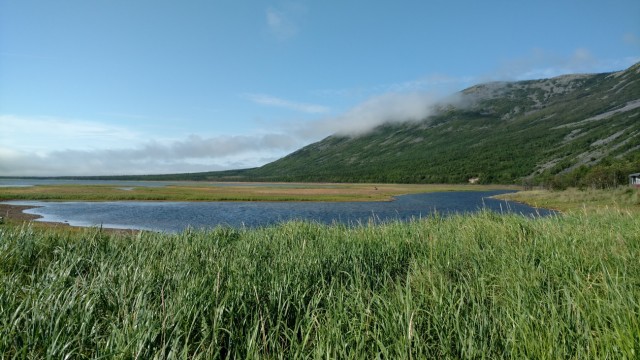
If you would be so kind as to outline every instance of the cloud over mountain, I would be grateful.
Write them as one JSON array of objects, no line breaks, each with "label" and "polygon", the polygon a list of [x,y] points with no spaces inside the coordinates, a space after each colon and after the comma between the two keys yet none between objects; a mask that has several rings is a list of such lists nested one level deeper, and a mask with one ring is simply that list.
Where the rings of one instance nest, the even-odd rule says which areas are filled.
[{"label": "cloud over mountain", "polygon": [[433,112],[433,107],[438,101],[438,97],[432,93],[416,92],[407,92],[403,93],[392,92],[374,96],[352,108],[340,116],[328,117],[305,123],[294,131],[304,137],[312,137],[337,133],[343,135],[361,135],[384,123],[411,121],[418,121],[427,117]]},{"label": "cloud over mountain", "polygon": [[[386,122],[415,121],[425,118],[430,114],[437,98],[433,94],[417,92],[391,92],[374,96],[340,115],[328,116],[329,109],[320,105],[295,102],[263,94],[248,94],[247,98],[258,104],[283,108],[320,117],[293,122],[275,123],[267,130],[245,135],[187,135],[180,138],[149,138],[127,127],[118,127],[95,121],[74,120],[46,117],[0,116],[0,126],[8,130],[0,134],[0,174],[7,176],[107,175],[112,174],[138,174],[188,172],[253,167],[275,160],[305,145],[335,133],[346,135],[361,135]],[[30,142],[16,143],[12,139],[30,138]]]}]

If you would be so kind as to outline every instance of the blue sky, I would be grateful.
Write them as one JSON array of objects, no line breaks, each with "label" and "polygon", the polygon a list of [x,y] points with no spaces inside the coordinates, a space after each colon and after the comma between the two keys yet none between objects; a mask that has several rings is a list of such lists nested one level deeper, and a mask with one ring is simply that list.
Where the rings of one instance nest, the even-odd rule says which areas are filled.
[{"label": "blue sky", "polygon": [[133,174],[205,171],[260,166],[334,133],[359,133],[387,121],[424,117],[429,105],[445,96],[481,82],[541,78],[563,74],[618,71],[640,61],[640,0],[582,1],[464,1],[458,0],[372,1],[110,0],[0,0],[0,176]]}]

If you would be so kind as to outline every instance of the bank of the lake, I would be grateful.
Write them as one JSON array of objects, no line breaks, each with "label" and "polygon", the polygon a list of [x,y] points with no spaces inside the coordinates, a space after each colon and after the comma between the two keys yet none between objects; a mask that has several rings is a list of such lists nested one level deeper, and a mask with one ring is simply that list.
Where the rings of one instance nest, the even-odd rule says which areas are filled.
[{"label": "bank of the lake", "polygon": [[0,218],[2,218],[2,222],[9,222],[16,223],[29,222],[42,217],[34,214],[25,213],[24,211],[33,208],[33,206],[25,206],[15,205],[0,203]]},{"label": "bank of the lake", "polygon": [[[31,206],[23,206],[0,203],[0,225],[17,226],[29,226],[33,228],[46,229],[52,230],[61,229],[75,231],[82,231],[82,228],[72,228],[68,222],[37,221],[42,218],[42,216],[27,212],[35,207]],[[125,234],[127,233],[132,234],[138,231],[134,229],[103,228],[102,231],[114,234],[118,233]]]}]

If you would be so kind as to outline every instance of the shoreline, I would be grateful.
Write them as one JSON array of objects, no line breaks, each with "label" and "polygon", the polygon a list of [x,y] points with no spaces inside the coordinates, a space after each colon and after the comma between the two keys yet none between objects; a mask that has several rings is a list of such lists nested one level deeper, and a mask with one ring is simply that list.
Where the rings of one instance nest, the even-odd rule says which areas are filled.
[{"label": "shoreline", "polygon": [[[48,229],[59,229],[59,228],[79,230],[89,229],[92,227],[78,226],[73,226],[66,222],[38,221],[43,216],[25,213],[24,211],[30,209],[37,208],[38,206],[17,205],[5,204],[0,203],[0,216],[3,220],[0,224],[0,226],[7,224],[19,225],[23,225],[27,223],[33,224]],[[103,227],[101,230],[111,234],[136,234],[144,230],[132,229],[123,229],[109,228]]]},{"label": "shoreline", "polygon": [[39,215],[25,213],[24,210],[32,209],[38,206],[15,205],[5,204],[0,203],[0,215],[6,223],[8,221],[23,222],[34,221],[43,217]]}]

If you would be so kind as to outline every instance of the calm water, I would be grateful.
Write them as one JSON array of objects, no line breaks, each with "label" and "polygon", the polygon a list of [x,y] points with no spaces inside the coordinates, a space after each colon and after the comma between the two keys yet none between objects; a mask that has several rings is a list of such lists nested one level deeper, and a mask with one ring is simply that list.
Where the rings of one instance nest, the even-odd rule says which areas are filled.
[{"label": "calm water", "polygon": [[487,192],[450,192],[419,194],[398,196],[395,201],[387,202],[188,202],[56,202],[14,201],[9,204],[39,206],[26,212],[43,216],[39,221],[67,222],[76,226],[90,226],[99,225],[112,228],[157,230],[167,232],[179,232],[188,227],[199,229],[225,225],[235,227],[255,227],[266,226],[289,220],[310,220],[328,224],[336,222],[348,224],[366,223],[370,221],[381,222],[426,217],[436,212],[443,215],[455,213],[466,213],[486,209],[502,213],[516,213],[528,216],[545,216],[554,213],[548,210],[534,208],[521,204],[488,198],[491,196],[509,191],[489,191]]}]

